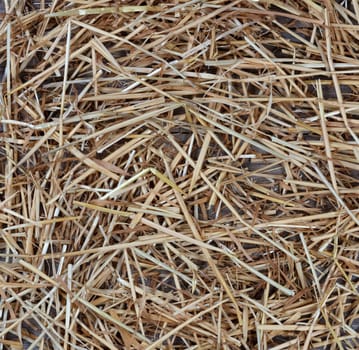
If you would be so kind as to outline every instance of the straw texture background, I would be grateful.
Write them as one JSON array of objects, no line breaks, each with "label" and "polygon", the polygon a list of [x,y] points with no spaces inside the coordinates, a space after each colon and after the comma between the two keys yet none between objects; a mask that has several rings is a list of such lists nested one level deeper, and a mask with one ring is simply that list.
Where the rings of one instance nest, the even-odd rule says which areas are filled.
[{"label": "straw texture background", "polygon": [[42,1],[4,0],[1,5],[0,34],[0,79],[0,349],[196,349],[200,350],[359,349],[358,249],[359,199],[359,2],[327,0],[193,1]]}]

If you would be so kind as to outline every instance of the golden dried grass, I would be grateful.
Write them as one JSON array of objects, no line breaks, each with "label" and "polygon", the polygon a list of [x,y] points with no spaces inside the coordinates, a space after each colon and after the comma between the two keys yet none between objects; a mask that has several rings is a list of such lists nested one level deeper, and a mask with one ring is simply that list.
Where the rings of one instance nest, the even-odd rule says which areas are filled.
[{"label": "golden dried grass", "polygon": [[358,349],[358,285],[359,121],[358,86],[359,82],[358,39],[359,6],[357,1],[312,0],[234,1],[37,1],[5,1],[0,27],[2,80],[1,123],[0,348],[8,349]]}]

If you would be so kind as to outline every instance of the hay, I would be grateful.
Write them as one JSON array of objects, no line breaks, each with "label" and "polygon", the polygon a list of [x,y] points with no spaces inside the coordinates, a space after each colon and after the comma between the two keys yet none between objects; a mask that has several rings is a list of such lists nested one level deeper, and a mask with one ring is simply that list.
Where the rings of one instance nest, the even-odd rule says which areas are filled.
[{"label": "hay", "polygon": [[358,271],[359,177],[358,30],[359,6],[357,1],[312,0],[240,1],[37,1],[4,1],[0,26],[1,50],[1,122],[0,349],[355,349],[359,347]]}]

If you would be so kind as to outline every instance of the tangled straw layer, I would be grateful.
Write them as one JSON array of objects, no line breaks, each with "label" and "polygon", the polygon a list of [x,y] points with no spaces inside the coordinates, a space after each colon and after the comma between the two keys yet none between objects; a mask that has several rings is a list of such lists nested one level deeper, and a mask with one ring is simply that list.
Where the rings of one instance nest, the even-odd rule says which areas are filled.
[{"label": "tangled straw layer", "polygon": [[358,31],[359,8],[357,2],[327,0],[225,1],[51,1],[6,1],[0,26],[2,81],[1,130],[0,349],[335,349],[355,349],[359,346],[358,285],[359,122],[358,103],[359,60]]}]

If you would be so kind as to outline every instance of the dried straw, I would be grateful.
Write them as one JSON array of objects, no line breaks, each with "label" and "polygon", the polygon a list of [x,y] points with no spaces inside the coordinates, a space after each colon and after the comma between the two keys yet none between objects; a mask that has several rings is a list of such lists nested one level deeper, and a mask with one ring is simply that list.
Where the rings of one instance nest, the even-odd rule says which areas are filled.
[{"label": "dried straw", "polygon": [[0,7],[1,90],[0,317],[0,349],[261,349],[359,349],[359,254],[359,105],[357,100],[359,81],[359,5],[357,1],[314,0],[158,1],[4,1]]}]

